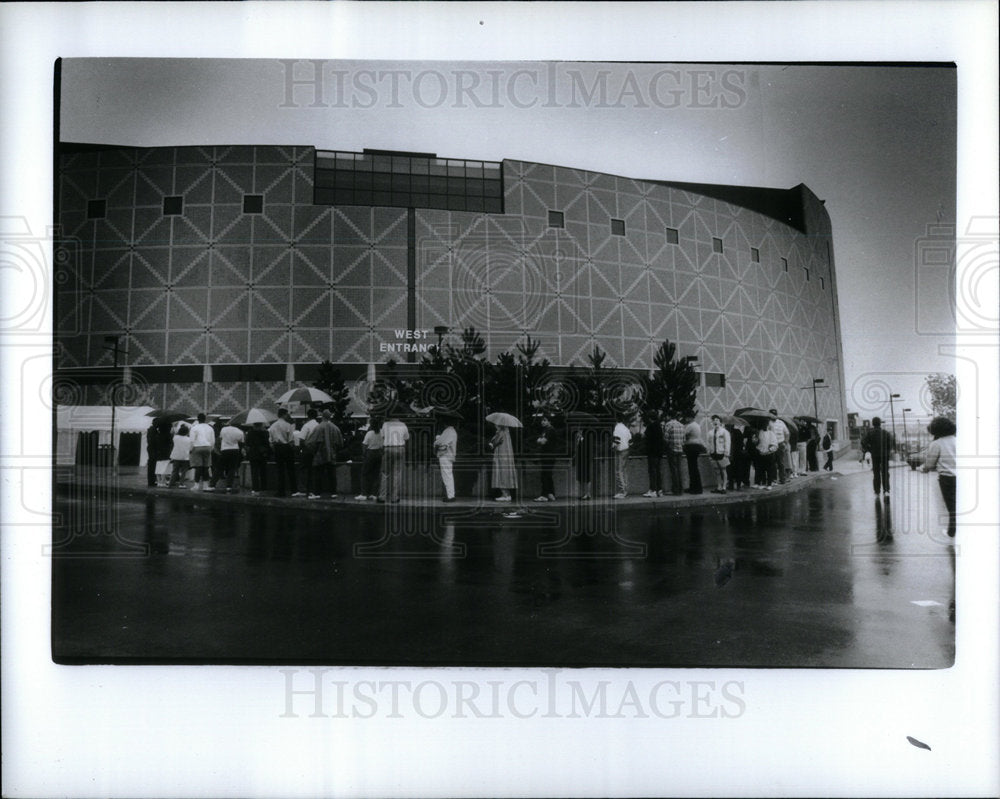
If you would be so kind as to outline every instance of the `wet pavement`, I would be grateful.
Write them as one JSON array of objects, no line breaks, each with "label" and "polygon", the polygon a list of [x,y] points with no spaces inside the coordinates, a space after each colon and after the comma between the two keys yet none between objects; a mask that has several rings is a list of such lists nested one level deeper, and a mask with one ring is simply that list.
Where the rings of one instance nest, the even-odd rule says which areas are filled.
[{"label": "wet pavement", "polygon": [[186,491],[103,491],[94,484],[61,484],[55,498],[63,523],[53,532],[53,655],[60,662],[318,663],[364,665],[685,666],[944,668],[953,663],[955,542],[942,534],[942,504],[934,476],[894,468],[892,500],[873,498],[870,475],[845,462],[837,473],[799,479],[780,493],[754,490],[663,502],[526,503],[520,508],[491,503],[369,505],[362,509],[347,503],[269,502]]}]

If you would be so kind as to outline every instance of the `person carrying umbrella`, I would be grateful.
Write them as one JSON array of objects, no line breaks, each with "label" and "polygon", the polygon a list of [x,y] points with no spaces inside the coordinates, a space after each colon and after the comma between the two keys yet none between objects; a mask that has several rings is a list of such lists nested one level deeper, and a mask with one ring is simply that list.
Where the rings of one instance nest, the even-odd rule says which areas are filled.
[{"label": "person carrying umbrella", "polygon": [[486,420],[495,426],[496,432],[487,446],[493,451],[492,487],[500,492],[497,501],[504,502],[512,501],[511,491],[518,489],[513,447],[510,432],[511,427],[521,427],[521,422],[511,415],[504,413],[495,413],[487,416]]}]

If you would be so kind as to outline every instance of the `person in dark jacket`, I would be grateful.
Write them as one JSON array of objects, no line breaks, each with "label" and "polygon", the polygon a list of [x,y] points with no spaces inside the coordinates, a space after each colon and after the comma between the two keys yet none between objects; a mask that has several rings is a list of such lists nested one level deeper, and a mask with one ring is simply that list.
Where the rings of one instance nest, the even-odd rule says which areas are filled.
[{"label": "person in dark jacket", "polygon": [[731,465],[729,470],[728,489],[733,490],[739,490],[745,485],[749,485],[749,464],[745,448],[743,431],[734,424],[727,424],[726,428],[730,435],[731,445]]},{"label": "person in dark jacket", "polygon": [[665,444],[659,413],[651,410],[644,419],[645,428],[644,434],[649,490],[642,496],[649,497],[658,497],[663,496],[662,487],[662,461]]},{"label": "person in dark jacket", "polygon": [[539,455],[539,463],[541,490],[539,496],[534,499],[539,502],[555,501],[554,471],[556,456],[562,447],[562,442],[557,440],[556,431],[549,418],[543,416],[540,421],[540,433],[536,439],[537,451]]},{"label": "person in dark jacket", "polygon": [[819,434],[815,425],[810,426],[806,450],[807,470],[811,472],[817,472],[819,469],[817,455],[817,451],[820,440]]},{"label": "person in dark jacket", "polygon": [[574,434],[572,454],[575,476],[580,488],[579,499],[584,500],[591,500],[591,485],[594,444],[593,440],[595,435],[594,431],[588,431],[577,429]]},{"label": "person in dark jacket", "polygon": [[247,432],[246,441],[246,448],[248,461],[250,466],[252,489],[252,494],[256,496],[267,489],[267,464],[271,457],[271,451],[268,432],[263,422],[258,422]]},{"label": "person in dark jacket", "polygon": [[149,487],[164,486],[168,485],[169,474],[165,467],[161,467],[162,471],[157,475],[157,463],[169,462],[173,442],[169,423],[157,419],[147,432],[147,483]]},{"label": "person in dark jacket", "polygon": [[871,428],[862,441],[862,451],[871,455],[873,475],[873,487],[876,497],[883,491],[887,496],[890,492],[889,473],[889,460],[892,448],[892,437],[890,433],[882,428],[882,420],[878,417],[873,417]]}]

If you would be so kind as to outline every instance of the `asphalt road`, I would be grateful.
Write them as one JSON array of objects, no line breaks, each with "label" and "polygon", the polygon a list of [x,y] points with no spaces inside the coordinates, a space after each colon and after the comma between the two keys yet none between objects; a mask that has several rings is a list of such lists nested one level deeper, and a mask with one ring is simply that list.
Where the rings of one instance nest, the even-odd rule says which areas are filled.
[{"label": "asphalt road", "polygon": [[92,487],[61,486],[55,501],[64,521],[53,533],[53,658],[65,663],[314,663],[365,665],[684,666],[945,668],[954,662],[955,541],[942,534],[941,504],[935,477],[894,468],[892,501],[873,497],[868,474],[825,476],[783,496],[752,490],[753,501],[686,507],[629,508],[601,502],[564,507],[529,506],[435,507],[384,506],[378,514],[319,504],[279,507],[210,500],[190,492],[108,498]]}]

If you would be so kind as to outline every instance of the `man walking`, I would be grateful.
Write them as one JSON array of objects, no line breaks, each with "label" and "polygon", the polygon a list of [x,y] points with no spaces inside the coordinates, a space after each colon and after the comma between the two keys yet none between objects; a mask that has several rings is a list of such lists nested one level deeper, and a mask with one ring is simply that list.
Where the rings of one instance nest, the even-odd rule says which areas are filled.
[{"label": "man walking", "polygon": [[215,433],[212,427],[206,423],[206,414],[200,412],[197,417],[197,423],[193,425],[190,432],[191,448],[190,463],[194,470],[194,481],[191,489],[204,491],[208,490],[209,470],[212,460],[212,453],[215,443]]},{"label": "man walking", "polygon": [[890,492],[889,475],[889,462],[892,446],[892,436],[881,427],[883,421],[878,417],[873,417],[871,430],[867,433],[862,442],[862,451],[871,455],[873,478],[873,488],[876,496],[883,492],[888,496]]},{"label": "man walking", "polygon": [[664,447],[670,478],[671,491],[673,495],[683,495],[683,489],[681,463],[682,464],[685,433],[684,425],[680,422],[677,413],[672,413],[663,427]]},{"label": "man walking", "polygon": [[295,430],[289,419],[288,410],[283,408],[278,410],[278,419],[269,427],[269,441],[274,455],[277,473],[278,486],[276,496],[281,497],[286,496],[286,487],[290,487],[293,495],[297,494],[295,468],[294,434]]}]

